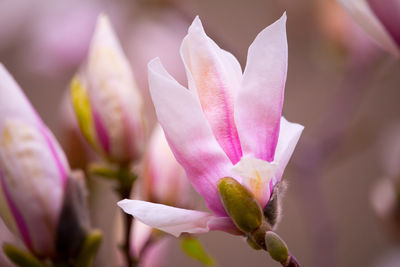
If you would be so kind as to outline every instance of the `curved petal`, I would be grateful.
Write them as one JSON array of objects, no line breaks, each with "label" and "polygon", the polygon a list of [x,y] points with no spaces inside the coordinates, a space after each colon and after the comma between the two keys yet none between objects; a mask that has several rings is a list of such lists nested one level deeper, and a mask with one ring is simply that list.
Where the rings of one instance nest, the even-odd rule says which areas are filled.
[{"label": "curved petal", "polygon": [[191,186],[183,168],[176,160],[168,144],[161,126],[158,123],[154,128],[149,142],[148,147],[143,159],[141,180],[144,190],[142,190],[143,194],[142,200],[150,201],[160,203],[169,204],[173,206],[185,207],[189,201],[189,196],[188,196]]},{"label": "curved petal", "polygon": [[144,138],[142,113],[143,107],[141,96],[135,83],[130,65],[119,43],[117,36],[113,30],[110,22],[106,15],[100,15],[97,22],[96,29],[91,42],[85,76],[88,83],[88,92],[98,139],[105,152],[111,159],[122,162],[132,161],[137,158]]},{"label": "curved petal", "polygon": [[182,233],[191,233],[193,234],[209,232],[208,222],[216,217],[210,213],[192,210],[182,209],[164,205],[138,200],[131,200],[125,199],[118,202],[118,206],[122,208],[126,213],[130,214],[143,223],[150,226],[171,234],[177,237]]},{"label": "curved petal", "polygon": [[372,10],[380,20],[395,42],[396,42],[398,49],[397,51],[399,52],[400,44],[400,1],[396,0],[388,0],[384,1],[380,0],[367,0]]},{"label": "curved petal", "polygon": [[9,120],[4,121],[0,137],[0,167],[3,174],[2,187],[20,231],[25,240],[31,240],[31,249],[39,255],[51,255],[54,251],[54,237],[62,204],[63,194],[63,180],[59,178],[60,174],[59,166],[52,150],[48,146],[48,141],[40,130],[19,120]]},{"label": "curved petal", "polygon": [[381,46],[388,51],[395,55],[399,55],[399,51],[394,42],[387,32],[384,27],[378,19],[374,14],[366,0],[338,0],[343,6],[351,15],[360,26]]},{"label": "curved petal", "polygon": [[242,78],[242,74],[240,65],[234,56],[227,52],[219,48],[217,44],[206,35],[202,26],[200,19],[196,17],[189,29],[188,34],[184,39],[181,46],[181,54],[186,70],[187,75],[189,82],[189,89],[196,91],[198,95],[202,108],[209,123],[218,142],[230,159],[234,164],[239,161],[242,154],[239,138],[234,120],[234,99]]},{"label": "curved petal", "polygon": [[235,119],[244,154],[270,162],[274,160],[274,154],[279,133],[279,127],[284,94],[284,88],[286,79],[287,65],[287,56],[288,52],[287,48],[286,31],[286,15],[284,14],[279,20],[262,31],[256,38],[249,48],[246,68],[245,69],[242,84],[237,96],[235,110]]},{"label": "curved petal", "polygon": [[194,187],[205,199],[209,208],[218,214],[226,214],[218,195],[217,188],[217,183],[219,179],[230,174],[230,169],[232,165],[229,159],[216,141],[206,120],[194,92],[188,90],[175,81],[166,71],[158,58],[150,62],[148,66],[149,70],[149,85],[152,98],[156,111],[158,119],[165,133],[168,142],[177,160],[184,168],[189,179]]},{"label": "curved petal", "polygon": [[261,207],[265,207],[265,206],[270,198],[270,194],[272,191],[270,187],[270,181],[275,175],[277,168],[277,164],[274,162],[269,162],[262,160],[250,157],[243,157],[232,169],[233,172],[238,174],[242,179],[242,185],[246,186],[253,194],[255,199],[257,200]]},{"label": "curved petal", "polygon": [[33,124],[38,124],[38,118],[36,113],[23,92],[22,91],[19,86],[4,66],[0,62],[0,124],[6,118],[12,117],[21,119],[26,122]]},{"label": "curved petal", "polygon": [[280,123],[280,133],[276,149],[275,156],[275,162],[279,165],[275,174],[275,178],[280,181],[283,174],[285,168],[288,163],[298,141],[304,128],[302,125],[295,123],[288,122],[283,116]]},{"label": "curved petal", "polygon": [[223,231],[233,235],[243,235],[243,232],[242,232],[236,227],[234,223],[230,217],[216,217],[212,219],[211,219],[208,225],[210,229],[210,231]]}]

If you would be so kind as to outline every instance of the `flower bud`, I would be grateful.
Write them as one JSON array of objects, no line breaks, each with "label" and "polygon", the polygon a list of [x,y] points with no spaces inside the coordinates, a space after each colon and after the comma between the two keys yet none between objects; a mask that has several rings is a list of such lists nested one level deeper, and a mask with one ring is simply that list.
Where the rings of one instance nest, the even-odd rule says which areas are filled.
[{"label": "flower bud", "polygon": [[71,84],[71,97],[82,133],[92,147],[110,160],[121,163],[125,163],[137,159],[143,146],[144,132],[143,107],[141,97],[133,78],[132,70],[112,29],[108,18],[104,15],[100,15],[91,44],[87,61],[81,72],[74,78]]},{"label": "flower bud", "polygon": [[181,207],[188,207],[190,198],[188,194],[190,189],[190,185],[183,168],[176,160],[168,144],[163,131],[161,127],[158,124],[153,131],[148,147],[144,156],[143,164],[141,170],[140,181],[142,182],[141,195],[141,199],[149,201]]},{"label": "flower bud", "polygon": [[267,250],[272,258],[277,261],[282,263],[286,263],[288,259],[289,255],[289,254],[287,246],[283,240],[275,233],[271,231],[267,231],[265,235],[265,241]]},{"label": "flower bud", "polygon": [[53,135],[40,119],[14,80],[1,64],[0,67],[0,204],[0,214],[9,229],[22,239],[27,247],[37,256],[52,256],[55,251],[55,235],[63,199],[64,189],[69,171],[69,167],[64,154]]},{"label": "flower bud", "polygon": [[63,258],[67,259],[76,258],[90,230],[89,215],[86,198],[87,198],[87,192],[84,175],[82,171],[72,171],[69,176],[67,182],[64,196],[63,205],[57,230],[56,245],[58,254],[58,258]]},{"label": "flower bud", "polygon": [[226,177],[219,180],[218,188],[219,196],[221,200],[226,211],[233,221],[238,228],[245,233],[250,233],[259,228],[261,224],[263,219],[263,215],[260,207],[258,203],[255,199],[251,192],[234,179],[230,177]]}]

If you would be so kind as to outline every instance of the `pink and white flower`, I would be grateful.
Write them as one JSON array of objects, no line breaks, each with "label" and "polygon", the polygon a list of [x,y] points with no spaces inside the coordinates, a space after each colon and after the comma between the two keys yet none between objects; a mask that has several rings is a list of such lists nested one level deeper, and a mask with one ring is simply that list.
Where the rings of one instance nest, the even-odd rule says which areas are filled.
[{"label": "pink and white flower", "polygon": [[0,214],[10,230],[22,239],[27,247],[34,253],[41,256],[51,256],[55,251],[55,237],[64,194],[64,190],[69,170],[69,166],[63,151],[51,132],[44,124],[15,81],[5,68],[0,63]]},{"label": "pink and white flower", "polygon": [[369,35],[382,47],[397,57],[400,51],[400,15],[399,17],[400,9],[400,0],[338,0],[343,6]]},{"label": "pink and white flower", "polygon": [[219,197],[217,186],[221,178],[232,177],[250,190],[263,209],[268,202],[274,187],[281,179],[284,171],[303,129],[303,126],[289,122],[281,116],[287,69],[286,15],[284,14],[280,19],[265,29],[258,35],[249,49],[246,67],[243,74],[240,65],[233,55],[217,46],[205,33],[199,18],[195,19],[182,43],[181,54],[187,73],[189,90],[182,86],[165,70],[158,58],[149,62],[149,81],[151,93],[158,119],[165,133],[168,142],[177,160],[183,167],[192,185],[204,198],[208,206],[213,213],[176,208],[137,200],[122,200],[118,204],[123,210],[148,225],[177,236],[183,232],[192,233],[203,233],[212,230],[221,230],[236,234],[240,233],[227,214]]},{"label": "pink and white flower", "polygon": [[[144,141],[145,134],[142,98],[135,83],[130,65],[110,24],[108,17],[104,15],[100,15],[92,38],[87,61],[71,84],[72,99],[83,134],[90,144],[100,153],[110,160],[122,163],[130,162],[139,158]],[[84,102],[85,106],[83,118],[79,110]]]}]

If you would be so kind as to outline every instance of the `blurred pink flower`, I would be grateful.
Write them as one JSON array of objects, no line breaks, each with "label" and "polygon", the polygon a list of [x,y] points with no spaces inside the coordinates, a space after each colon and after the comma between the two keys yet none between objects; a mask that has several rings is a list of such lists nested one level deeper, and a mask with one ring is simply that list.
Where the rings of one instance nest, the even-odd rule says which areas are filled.
[{"label": "blurred pink flower", "polygon": [[382,47],[394,55],[398,57],[400,46],[400,15],[399,17],[400,9],[400,0],[338,0],[349,12],[353,17],[376,42]]},{"label": "blurred pink flower", "polygon": [[246,69],[242,75],[241,66],[233,55],[221,49],[205,34],[199,18],[195,19],[182,43],[181,52],[188,78],[189,90],[180,85],[163,67],[159,59],[149,62],[149,84],[158,119],[163,128],[169,144],[178,162],[183,166],[190,181],[194,187],[205,199],[208,206],[214,213],[183,209],[137,200],[122,200],[118,204],[122,209],[147,225],[178,236],[183,232],[194,233],[203,233],[212,230],[221,230],[233,233],[239,233],[225,211],[218,194],[217,185],[222,177],[233,177],[252,192],[262,208],[266,206],[274,186],[280,181],[283,173],[303,129],[301,125],[288,122],[281,115],[287,68],[286,15],[284,14],[279,20],[262,31],[257,37],[249,49]]},{"label": "blurred pink flower", "polygon": [[[168,251],[168,245],[172,239],[166,238],[159,239],[153,235],[153,230],[150,226],[146,225],[136,219],[133,224],[131,239],[131,251],[133,258],[140,259],[139,266],[142,267],[160,267],[167,257],[166,254]],[[151,240],[150,237],[155,237],[155,240]]]},{"label": "blurred pink flower", "polygon": [[[123,163],[138,159],[142,148],[145,135],[142,99],[134,80],[131,68],[122,50],[108,19],[105,15],[100,15],[97,23],[95,32],[91,42],[88,58],[86,63],[71,84],[72,99],[80,122],[81,129],[90,129],[90,131],[83,131],[84,135],[95,149],[111,160]],[[86,97],[88,102],[89,122],[87,117],[81,119],[78,109],[80,104],[74,101],[86,101]]]},{"label": "blurred pink flower", "polygon": [[167,142],[162,128],[157,124],[153,131],[149,144],[144,157],[139,176],[141,184],[140,191],[140,199],[147,201],[171,205],[171,206],[184,207],[189,207],[189,198],[188,194],[191,187],[186,177],[185,171],[182,167],[176,160]]},{"label": "blurred pink flower", "polygon": [[63,199],[63,195],[69,168],[65,155],[58,143],[50,131],[43,123],[17,84],[4,67],[0,64],[0,179],[1,183],[0,198],[0,214],[10,230],[21,238],[29,249],[34,253],[41,256],[50,256],[54,253],[55,245],[55,235]]},{"label": "blurred pink flower", "polygon": [[[192,205],[194,197],[190,191],[191,187],[183,168],[176,160],[168,144],[161,126],[157,124],[154,129],[144,156],[143,161],[140,167],[139,176],[138,196],[141,200],[171,205],[171,206],[187,208]],[[161,253],[162,247],[155,244],[160,242],[159,237],[159,233],[155,233],[151,227],[136,220],[133,222],[131,234],[131,252],[134,257],[141,260],[143,266],[159,266],[155,263],[155,259],[151,260],[151,264],[149,265],[150,260],[146,260],[151,253],[146,252],[153,247],[158,247],[157,251]],[[160,259],[160,256],[155,257]]]}]

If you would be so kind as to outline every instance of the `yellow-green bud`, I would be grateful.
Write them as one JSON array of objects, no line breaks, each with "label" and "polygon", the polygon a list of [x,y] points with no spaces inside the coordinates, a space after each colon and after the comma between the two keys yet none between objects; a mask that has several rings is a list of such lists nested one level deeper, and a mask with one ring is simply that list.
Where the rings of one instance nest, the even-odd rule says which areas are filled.
[{"label": "yellow-green bud", "polygon": [[265,237],[266,248],[270,255],[273,259],[279,262],[284,263],[288,260],[289,254],[287,246],[283,240],[275,233],[271,231],[267,231],[269,232],[266,232]]},{"label": "yellow-green bud", "polygon": [[263,248],[261,247],[250,237],[248,237],[247,240],[248,245],[254,249],[256,250],[260,250]]},{"label": "yellow-green bud", "polygon": [[259,228],[262,222],[263,218],[262,211],[258,203],[255,199],[252,193],[248,190],[242,185],[234,179],[230,177],[226,177],[219,180],[218,188],[219,196],[221,200],[226,211],[233,221],[238,228],[245,233],[250,233]]}]

